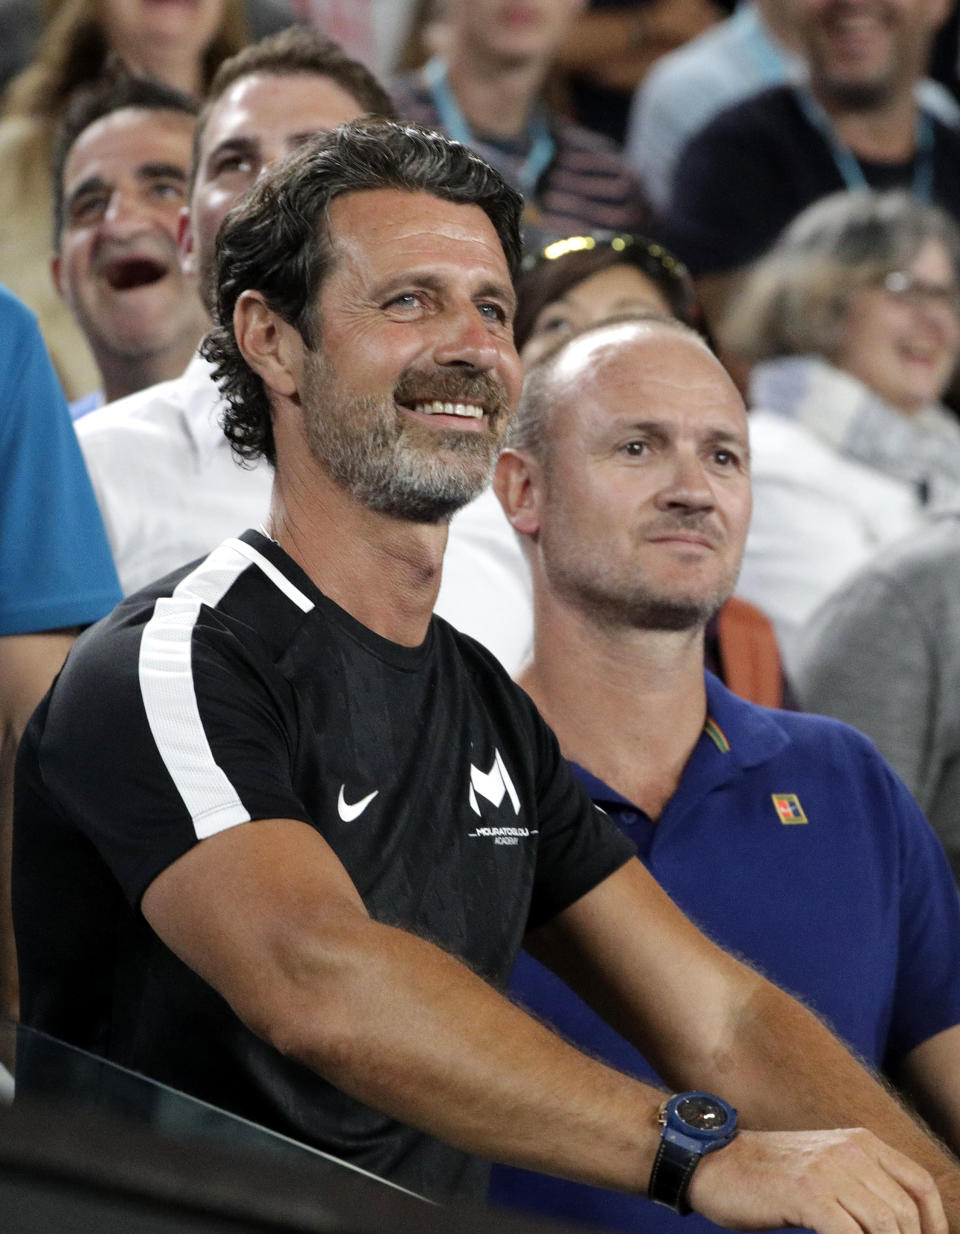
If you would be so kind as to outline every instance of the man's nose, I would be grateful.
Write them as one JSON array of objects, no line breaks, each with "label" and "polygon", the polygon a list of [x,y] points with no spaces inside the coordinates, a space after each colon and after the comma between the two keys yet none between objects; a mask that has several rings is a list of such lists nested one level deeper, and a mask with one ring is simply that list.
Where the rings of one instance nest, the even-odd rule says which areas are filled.
[{"label": "man's nose", "polygon": [[481,315],[476,305],[472,304],[452,308],[440,314],[437,321],[438,337],[434,352],[434,359],[438,365],[462,365],[481,370],[492,369],[500,356],[497,341],[491,333],[489,323]]},{"label": "man's nose", "polygon": [[141,203],[129,194],[118,190],[112,194],[103,217],[104,224],[114,232],[120,231],[124,232],[137,231],[148,225],[146,215]]},{"label": "man's nose", "polygon": [[674,452],[667,461],[666,473],[657,498],[657,503],[662,509],[681,508],[692,510],[704,510],[712,508],[715,503],[713,489],[702,459],[694,452],[681,449]]}]

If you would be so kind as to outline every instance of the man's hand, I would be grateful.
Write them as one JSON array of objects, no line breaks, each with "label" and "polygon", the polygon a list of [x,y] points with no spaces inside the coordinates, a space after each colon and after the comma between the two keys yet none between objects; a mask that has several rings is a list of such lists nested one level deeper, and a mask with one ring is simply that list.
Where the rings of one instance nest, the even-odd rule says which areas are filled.
[{"label": "man's hand", "polygon": [[693,1175],[688,1199],[695,1210],[718,1224],[748,1230],[790,1226],[807,1227],[821,1234],[946,1234],[947,1224],[941,1200],[930,1174],[865,1129],[794,1132],[741,1132],[730,1145],[705,1157]]}]

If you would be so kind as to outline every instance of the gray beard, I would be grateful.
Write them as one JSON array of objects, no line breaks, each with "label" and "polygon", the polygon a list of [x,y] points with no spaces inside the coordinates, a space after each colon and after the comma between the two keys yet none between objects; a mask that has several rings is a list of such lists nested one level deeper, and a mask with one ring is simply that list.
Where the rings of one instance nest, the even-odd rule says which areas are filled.
[{"label": "gray beard", "polygon": [[317,353],[311,355],[305,369],[302,405],[308,444],[315,461],[331,478],[367,508],[400,519],[421,523],[443,523],[489,486],[508,412],[501,386],[489,375],[438,371],[425,374],[409,371],[400,377],[394,397],[407,404],[428,398],[455,401],[460,397],[479,396],[490,409],[491,427],[483,432],[434,429],[400,421],[393,400],[386,404],[374,397],[362,396],[344,400],[337,394],[334,368]]},{"label": "gray beard", "polygon": [[[442,444],[446,457],[438,458],[404,440],[403,427],[375,421],[367,433],[343,432],[343,420],[323,424],[313,417],[307,417],[307,431],[311,452],[329,476],[368,509],[404,520],[423,523],[448,522],[454,513],[479,495],[490,483],[497,454],[488,437],[464,432],[437,433],[438,445]],[[379,411],[380,405],[371,399],[371,411]],[[452,465],[449,454],[457,457]]]}]

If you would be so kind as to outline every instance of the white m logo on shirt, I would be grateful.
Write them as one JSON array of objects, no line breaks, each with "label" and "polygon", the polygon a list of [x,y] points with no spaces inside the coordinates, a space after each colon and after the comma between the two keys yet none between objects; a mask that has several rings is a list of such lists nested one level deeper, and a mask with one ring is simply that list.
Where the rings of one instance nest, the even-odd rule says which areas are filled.
[{"label": "white m logo on shirt", "polygon": [[520,800],[499,751],[495,749],[494,762],[489,772],[484,772],[471,763],[470,767],[469,803],[475,813],[480,816],[480,810],[477,798],[478,794],[491,802],[494,807],[499,807],[504,795],[508,795],[517,815],[520,811]]}]

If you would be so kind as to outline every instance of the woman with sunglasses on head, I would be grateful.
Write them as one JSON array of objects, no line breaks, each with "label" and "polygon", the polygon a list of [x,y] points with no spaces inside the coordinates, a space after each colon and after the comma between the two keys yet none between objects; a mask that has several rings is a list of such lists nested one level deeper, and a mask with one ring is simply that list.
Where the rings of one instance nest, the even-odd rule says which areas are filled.
[{"label": "woman with sunglasses on head", "polygon": [[614,316],[653,311],[669,315],[702,332],[703,326],[696,295],[686,268],[660,244],[640,236],[597,232],[555,240],[527,258],[517,284],[518,304],[515,322],[515,342],[527,368],[564,338],[589,325]]},{"label": "woman with sunglasses on head", "polygon": [[[659,243],[639,236],[598,232],[559,239],[527,258],[517,284],[518,306],[515,321],[515,341],[526,369],[568,337],[589,326],[614,317],[654,314],[672,316],[702,332],[703,322],[693,285],[684,266]],[[707,628],[705,647],[707,667],[738,695],[767,706],[793,706],[792,696],[784,679],[776,639],[768,619],[754,606],[736,598],[727,602]]]},{"label": "woman with sunglasses on head", "polygon": [[754,512],[738,591],[772,616],[788,663],[800,633],[818,605],[881,547],[916,528],[928,511],[960,499],[960,424],[942,405],[960,354],[960,233],[948,215],[901,192],[863,192],[836,194],[807,208],[752,271],[720,334],[723,346],[754,365],[750,380],[751,433]]}]

